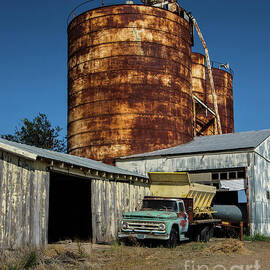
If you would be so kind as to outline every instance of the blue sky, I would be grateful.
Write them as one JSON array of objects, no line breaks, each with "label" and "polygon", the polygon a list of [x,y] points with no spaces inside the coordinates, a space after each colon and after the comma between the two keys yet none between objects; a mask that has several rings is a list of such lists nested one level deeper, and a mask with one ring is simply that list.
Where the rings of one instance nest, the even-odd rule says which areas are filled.
[{"label": "blue sky", "polygon": [[[0,134],[12,133],[23,117],[32,118],[40,112],[47,114],[50,121],[55,125],[61,126],[66,134],[67,108],[67,49],[66,20],[69,13],[74,7],[83,2],[78,0],[36,1],[32,0],[24,1],[15,0],[1,2],[0,30],[0,83],[1,96],[0,101]],[[201,1],[184,0],[179,2],[186,10],[190,11],[197,20],[208,46],[211,59],[220,62],[229,62],[234,72],[234,97],[235,131],[266,129],[270,128],[270,121],[268,116],[270,75],[269,69],[270,57],[269,46],[270,42],[269,23],[270,1],[263,0],[257,1],[232,0],[222,1],[207,0]],[[203,52],[203,49],[197,37],[193,51]],[[110,3],[119,3],[119,1]]]}]

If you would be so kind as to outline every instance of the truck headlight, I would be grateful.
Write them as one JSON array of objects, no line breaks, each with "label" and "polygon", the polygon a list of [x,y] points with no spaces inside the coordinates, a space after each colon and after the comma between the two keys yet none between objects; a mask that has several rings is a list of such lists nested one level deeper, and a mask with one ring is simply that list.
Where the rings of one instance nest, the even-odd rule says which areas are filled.
[{"label": "truck headlight", "polygon": [[124,230],[128,228],[128,223],[127,222],[123,222],[122,225],[122,229],[124,229]]},{"label": "truck headlight", "polygon": [[162,224],[159,224],[158,228],[160,231],[164,231],[166,229],[166,225],[164,223],[160,223]]}]

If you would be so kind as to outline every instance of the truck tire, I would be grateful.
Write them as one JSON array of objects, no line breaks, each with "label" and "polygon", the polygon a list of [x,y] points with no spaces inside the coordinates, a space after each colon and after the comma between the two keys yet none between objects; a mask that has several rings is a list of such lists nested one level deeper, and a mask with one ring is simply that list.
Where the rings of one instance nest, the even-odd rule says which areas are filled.
[{"label": "truck tire", "polygon": [[204,227],[201,231],[200,238],[201,242],[208,242],[210,239],[210,231],[208,226]]},{"label": "truck tire", "polygon": [[171,230],[169,239],[166,242],[166,246],[169,248],[175,248],[177,246],[178,240],[178,233],[175,227],[174,226]]},{"label": "truck tire", "polygon": [[187,237],[192,241],[199,242],[201,241],[200,237],[201,239],[201,229],[195,226],[192,226],[189,230],[187,234]]},{"label": "truck tire", "polygon": [[194,231],[194,238],[193,238],[195,242],[200,242],[201,240],[201,231]]},{"label": "truck tire", "polygon": [[214,230],[213,226],[211,226],[209,232],[210,230],[210,237],[211,239],[214,235]]}]

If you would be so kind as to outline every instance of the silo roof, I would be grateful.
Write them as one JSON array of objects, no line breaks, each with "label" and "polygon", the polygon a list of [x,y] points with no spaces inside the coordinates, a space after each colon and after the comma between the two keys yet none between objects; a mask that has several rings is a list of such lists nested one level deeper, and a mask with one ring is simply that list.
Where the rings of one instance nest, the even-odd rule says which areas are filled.
[{"label": "silo roof", "polygon": [[178,155],[189,154],[201,153],[214,152],[221,152],[233,150],[253,149],[260,145],[264,140],[270,136],[270,129],[266,129],[268,130],[251,131],[235,133],[225,134],[219,135],[205,136],[195,137],[191,142],[173,147],[155,151],[146,153],[122,157],[118,160],[133,158],[142,158],[158,156]]}]

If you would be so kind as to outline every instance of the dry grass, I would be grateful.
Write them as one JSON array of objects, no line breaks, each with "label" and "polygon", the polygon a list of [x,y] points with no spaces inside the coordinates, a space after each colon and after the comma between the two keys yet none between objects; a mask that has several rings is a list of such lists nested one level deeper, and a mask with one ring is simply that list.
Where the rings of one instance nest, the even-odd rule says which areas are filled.
[{"label": "dry grass", "polygon": [[244,243],[234,239],[221,240],[208,243],[197,243],[193,242],[182,244],[173,249],[169,249],[162,247],[153,248],[136,246],[125,246],[116,244],[109,246],[104,246],[98,247],[88,243],[82,243],[78,242],[73,243],[49,245],[45,250],[33,250],[27,251],[23,250],[11,251],[5,251],[0,254],[0,270],[11,270],[26,269],[49,270],[76,269],[83,270],[98,269],[102,270],[104,269],[123,270],[127,269],[131,270],[174,269],[182,269],[181,265],[185,259],[191,259],[203,257],[210,257],[217,254],[247,254],[249,251],[244,247]]},{"label": "dry grass", "polygon": [[242,242],[236,239],[226,239],[225,241],[219,242],[212,246],[208,247],[204,250],[205,254],[211,255],[215,255],[217,254],[221,255],[226,254],[226,255],[237,254],[242,254],[247,255],[252,253],[245,247],[244,242]]}]

